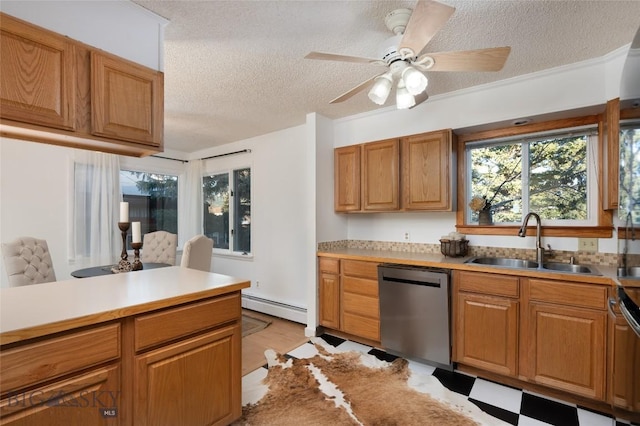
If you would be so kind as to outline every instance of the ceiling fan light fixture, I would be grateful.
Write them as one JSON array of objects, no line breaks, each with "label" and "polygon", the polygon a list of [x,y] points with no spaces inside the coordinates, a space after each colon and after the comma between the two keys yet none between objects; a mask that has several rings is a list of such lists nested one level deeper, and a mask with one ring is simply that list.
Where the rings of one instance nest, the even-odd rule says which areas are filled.
[{"label": "ceiling fan light fixture", "polygon": [[396,95],[396,103],[397,109],[408,109],[415,105],[415,99],[413,95],[408,91],[403,80],[400,79],[397,86]]},{"label": "ceiling fan light fixture", "polygon": [[390,73],[386,73],[374,79],[375,83],[374,84],[368,93],[368,97],[369,97],[371,101],[379,105],[384,105],[389,95],[392,88],[392,79]]},{"label": "ceiling fan light fixture", "polygon": [[403,81],[407,91],[412,95],[417,95],[423,92],[426,88],[428,84],[428,80],[426,76],[421,72],[412,66],[409,66],[402,71],[402,81]]}]

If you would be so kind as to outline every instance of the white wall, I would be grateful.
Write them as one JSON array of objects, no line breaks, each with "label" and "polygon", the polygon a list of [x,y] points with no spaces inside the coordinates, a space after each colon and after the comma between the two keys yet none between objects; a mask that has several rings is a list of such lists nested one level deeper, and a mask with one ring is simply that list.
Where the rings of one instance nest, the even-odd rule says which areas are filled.
[{"label": "white wall", "polygon": [[[190,158],[199,158],[246,149],[250,149],[252,153],[227,156],[205,161],[204,168],[207,172],[227,171],[237,167],[251,166],[252,170],[252,237],[252,258],[214,255],[211,271],[251,279],[251,288],[244,290],[244,294],[301,308],[307,308],[307,293],[310,287],[310,279],[315,287],[315,276],[310,278],[310,271],[314,271],[315,259],[315,228],[312,222],[315,215],[314,203],[308,201],[314,197],[314,159],[313,142],[308,139],[307,126],[303,125],[235,143],[194,153]],[[306,317],[289,318],[305,322]]]},{"label": "white wall", "polygon": [[[601,58],[511,79],[488,85],[480,86],[441,96],[435,96],[412,110],[399,111],[393,107],[334,121],[334,142],[336,147],[448,128],[461,132],[470,127],[513,120],[518,118],[542,116],[572,110],[590,109],[597,105],[602,111],[607,101],[618,96],[623,65],[628,49],[628,45]],[[409,233],[411,242],[437,244],[440,237],[455,229],[456,219],[455,213],[418,213],[386,214],[347,215],[349,239],[403,242],[405,233]],[[470,244],[519,248],[535,248],[535,238],[520,238],[510,237],[469,236]],[[576,251],[578,243],[578,238],[545,238],[544,244],[551,244],[554,249]],[[615,238],[599,240],[599,252],[617,253],[617,246]]]}]

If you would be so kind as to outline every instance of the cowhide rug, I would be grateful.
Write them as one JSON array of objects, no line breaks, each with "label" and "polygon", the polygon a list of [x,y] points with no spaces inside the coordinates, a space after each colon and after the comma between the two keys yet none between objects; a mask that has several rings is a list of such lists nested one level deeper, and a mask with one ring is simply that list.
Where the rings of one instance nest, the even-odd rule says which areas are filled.
[{"label": "cowhide rug", "polygon": [[234,425],[388,425],[418,425],[457,426],[474,425],[501,426],[507,424],[487,414],[461,396],[448,390],[432,375],[410,372],[407,360],[400,358],[391,363],[379,360],[374,356],[353,351],[342,352],[318,338],[312,338],[318,354],[310,358],[298,359],[288,359],[272,350],[265,351],[269,369],[258,396],[253,397],[256,402],[243,406],[243,416]]}]

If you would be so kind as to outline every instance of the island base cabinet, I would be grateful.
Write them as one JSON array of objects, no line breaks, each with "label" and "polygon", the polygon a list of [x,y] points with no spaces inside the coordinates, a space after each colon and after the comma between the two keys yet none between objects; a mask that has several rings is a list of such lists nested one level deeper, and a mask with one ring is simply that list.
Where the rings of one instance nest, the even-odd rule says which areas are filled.
[{"label": "island base cabinet", "polygon": [[172,426],[181,424],[193,426],[206,425],[226,425],[241,416],[241,383],[237,378],[241,377],[241,335],[240,326],[236,324],[148,352],[135,358],[134,388],[138,390],[134,398],[134,424],[138,426]]},{"label": "island base cabinet", "polygon": [[92,370],[65,380],[33,389],[9,393],[0,403],[0,425],[23,426],[96,425],[121,425],[118,408],[121,406],[120,371],[119,365],[111,365]]}]

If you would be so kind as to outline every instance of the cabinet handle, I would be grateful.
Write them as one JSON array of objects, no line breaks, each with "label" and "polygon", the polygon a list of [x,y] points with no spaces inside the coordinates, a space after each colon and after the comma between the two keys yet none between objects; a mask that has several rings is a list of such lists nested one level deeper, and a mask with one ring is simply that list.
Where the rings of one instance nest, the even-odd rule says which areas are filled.
[{"label": "cabinet handle", "polygon": [[616,317],[616,315],[613,309],[617,304],[617,302],[614,297],[609,297],[608,299],[608,303],[607,305],[609,313],[614,320]]}]

